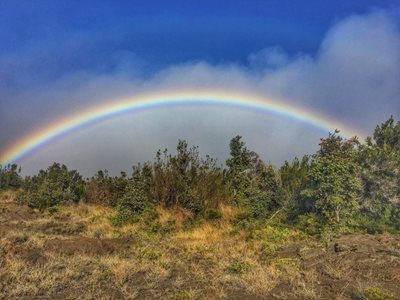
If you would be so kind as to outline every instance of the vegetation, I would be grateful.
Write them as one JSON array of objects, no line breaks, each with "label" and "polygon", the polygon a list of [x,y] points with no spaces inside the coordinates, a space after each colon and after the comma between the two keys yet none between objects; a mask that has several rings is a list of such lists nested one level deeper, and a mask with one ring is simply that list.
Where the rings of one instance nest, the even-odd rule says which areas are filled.
[{"label": "vegetation", "polygon": [[308,188],[301,191],[304,201],[309,201],[313,210],[319,214],[328,222],[334,222],[338,224],[342,221],[342,217],[350,215],[358,208],[357,194],[361,188],[359,177],[359,167],[356,162],[356,152],[353,145],[358,141],[354,140],[345,140],[338,135],[338,130],[334,134],[330,134],[327,139],[321,139],[320,149],[314,157],[310,169],[308,176]]},{"label": "vegetation", "polygon": [[20,187],[22,183],[22,179],[20,175],[21,169],[15,164],[8,164],[8,165],[4,167],[0,165],[0,190],[15,189]]},{"label": "vegetation", "polygon": [[[248,149],[240,135],[230,141],[230,155],[224,166],[209,156],[202,158],[197,147],[190,147],[185,140],[180,140],[174,153],[158,150],[153,161],[134,166],[131,173],[111,177],[105,169],[85,181],[77,171],[56,163],[34,176],[22,178],[18,166],[10,165],[0,168],[0,298],[49,298],[120,299],[149,298],[182,299],[225,298],[348,299],[396,299],[400,297],[399,277],[400,259],[400,227],[400,123],[391,118],[375,128],[374,134],[362,143],[355,138],[345,139],[338,130],[321,139],[318,151],[314,154],[294,159],[277,168],[263,161],[255,152]],[[91,292],[81,294],[84,289]]]},{"label": "vegetation", "polygon": [[69,171],[65,165],[61,165],[57,163],[52,164],[47,170],[41,170],[38,175],[25,178],[23,185],[23,191],[19,197],[19,202],[35,208],[43,209],[57,205],[61,203],[75,202],[76,204],[80,200],[84,192],[84,182],[81,175],[75,170]]},{"label": "vegetation", "polygon": [[[105,169],[84,182],[77,171],[69,171],[66,166],[55,163],[46,170],[41,170],[38,175],[22,179],[17,165],[9,165],[0,169],[0,189],[14,189],[23,187],[18,200],[40,210],[63,203],[83,201],[117,208],[116,223],[133,222],[147,213],[154,214],[157,207],[185,210],[192,220],[217,219],[220,214],[219,209],[221,204],[236,206],[241,211],[237,219],[250,221],[255,220],[263,221],[277,217],[289,226],[308,227],[307,232],[320,233],[325,230],[336,231],[396,232],[400,230],[400,123],[391,118],[375,128],[373,136],[367,138],[365,143],[360,143],[356,137],[349,139],[343,138],[338,130],[321,139],[319,150],[313,155],[294,159],[291,163],[287,161],[278,169],[262,161],[257,154],[247,148],[241,136],[234,137],[230,142],[230,156],[226,161],[226,168],[218,165],[216,160],[208,156],[201,158],[197,146],[190,147],[184,139],[178,142],[175,154],[169,154],[167,150],[157,152],[154,161],[136,165],[130,177],[124,172],[112,178]],[[310,229],[312,223],[317,230]]]}]

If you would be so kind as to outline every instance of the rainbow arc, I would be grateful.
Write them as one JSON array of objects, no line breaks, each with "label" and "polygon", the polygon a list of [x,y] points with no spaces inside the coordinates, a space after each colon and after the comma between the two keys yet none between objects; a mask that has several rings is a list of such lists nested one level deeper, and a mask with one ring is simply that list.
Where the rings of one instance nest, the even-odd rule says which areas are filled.
[{"label": "rainbow arc", "polygon": [[235,108],[275,114],[309,124],[327,131],[332,131],[339,128],[345,136],[349,137],[354,136],[363,136],[356,130],[349,128],[340,122],[336,121],[304,107],[297,107],[275,98],[265,97],[246,92],[209,90],[191,90],[189,91],[168,91],[153,93],[144,93],[125,98],[93,107],[86,110],[59,120],[40,129],[22,138],[1,153],[0,154],[0,163],[5,164],[19,161],[60,137],[105,119],[128,113],[132,113],[164,107],[172,106],[216,106],[231,107]]}]

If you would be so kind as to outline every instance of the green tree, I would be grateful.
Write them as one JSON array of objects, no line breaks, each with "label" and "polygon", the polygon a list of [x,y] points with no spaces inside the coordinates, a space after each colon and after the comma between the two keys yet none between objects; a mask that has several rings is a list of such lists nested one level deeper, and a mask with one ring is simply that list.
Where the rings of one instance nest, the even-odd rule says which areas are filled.
[{"label": "green tree", "polygon": [[265,164],[259,157],[257,153],[251,151],[246,148],[241,136],[238,135],[230,140],[230,158],[225,162],[228,168],[225,174],[225,179],[230,190],[236,201],[247,208],[250,216],[254,218],[265,218],[282,205],[282,191],[278,175],[274,168],[270,165]]},{"label": "green tree", "polygon": [[22,183],[22,179],[20,175],[22,169],[15,164],[9,164],[5,166],[0,165],[0,190],[15,188],[13,189],[20,187]]},{"label": "green tree", "polygon": [[60,203],[77,202],[82,198],[84,191],[84,181],[79,173],[75,170],[70,170],[64,165],[62,165],[55,163],[45,170],[40,170],[38,175],[26,178],[24,186],[24,192],[19,196],[19,201],[36,208],[42,209],[56,205]]},{"label": "green tree", "polygon": [[152,209],[153,205],[149,196],[149,194],[145,184],[142,180],[137,180],[137,178],[133,178],[129,180],[124,193],[119,200],[118,205],[119,214],[123,219],[127,220],[132,219],[143,214],[147,210]]},{"label": "green tree", "polygon": [[121,172],[120,176],[111,177],[106,170],[100,170],[96,175],[92,177],[86,182],[85,187],[85,201],[92,203],[107,205],[112,206],[116,206],[119,198],[125,193],[125,189],[127,184],[127,176],[125,172]]},{"label": "green tree", "polygon": [[380,149],[389,148],[386,150],[396,152],[400,151],[400,123],[399,121],[396,123],[392,115],[389,119],[380,125],[377,126],[374,132],[373,138],[374,138],[376,146]]},{"label": "green tree", "polygon": [[361,177],[363,189],[361,194],[362,196],[361,208],[363,213],[368,215],[368,218],[383,223],[400,227],[400,220],[398,213],[400,206],[400,122],[396,123],[391,116],[387,121],[376,127],[372,138],[368,137],[365,144],[361,145],[360,149],[359,162],[362,168]]},{"label": "green tree", "polygon": [[250,172],[255,153],[250,151],[246,148],[241,136],[238,135],[231,139],[230,144],[230,158],[226,160],[226,164],[228,168],[226,172],[226,180],[234,196],[243,194],[245,190],[249,187],[250,182],[248,174]]},{"label": "green tree", "polygon": [[301,201],[300,192],[306,187],[307,181],[309,174],[311,165],[310,164],[311,160],[309,155],[305,155],[300,161],[296,156],[290,164],[287,160],[279,170],[280,179],[282,187],[282,191],[286,206],[292,208],[293,212],[297,213],[301,213],[305,212],[310,209],[310,204],[306,201]]},{"label": "green tree", "polygon": [[321,139],[320,148],[312,162],[309,178],[309,188],[302,191],[302,195],[312,199],[316,211],[324,217],[327,221],[340,223],[343,217],[347,216],[356,210],[358,206],[357,194],[361,187],[359,176],[360,169],[356,159],[356,146],[358,143],[356,139],[347,140],[340,137],[338,129],[332,134],[330,133],[328,138]]},{"label": "green tree", "polygon": [[204,159],[200,157],[198,147],[189,147],[186,141],[179,139],[176,155],[168,154],[167,150],[162,152],[158,150],[153,167],[153,175],[151,189],[152,194],[156,202],[167,207],[182,207],[191,211],[196,215],[204,213],[207,207],[215,208],[225,197],[225,189],[223,185],[223,175],[220,167],[217,166],[216,161],[208,156]]},{"label": "green tree", "polygon": [[250,183],[245,192],[248,204],[250,208],[251,214],[254,218],[264,218],[268,216],[273,212],[282,206],[282,190],[278,175],[274,168],[270,165],[265,164],[262,160],[258,160],[253,167],[251,172],[249,172]]}]

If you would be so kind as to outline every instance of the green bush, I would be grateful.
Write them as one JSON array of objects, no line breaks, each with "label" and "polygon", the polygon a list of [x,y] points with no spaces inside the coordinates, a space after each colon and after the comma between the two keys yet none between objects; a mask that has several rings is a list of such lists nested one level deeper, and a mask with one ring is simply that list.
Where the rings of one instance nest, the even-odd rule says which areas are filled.
[{"label": "green bush", "polygon": [[359,207],[357,196],[361,189],[360,174],[360,167],[357,161],[357,139],[346,140],[340,135],[337,129],[333,134],[329,133],[328,139],[321,139],[319,150],[312,160],[310,172],[308,176],[309,182],[307,183],[308,187],[303,191],[302,195],[304,199],[309,198],[313,204],[313,211],[319,214],[326,222],[338,224],[352,215]]},{"label": "green bush", "polygon": [[128,184],[126,188],[124,193],[118,202],[118,218],[119,222],[137,221],[145,212],[153,210],[153,205],[150,200],[148,192],[145,188],[143,182],[136,180],[131,180]]},{"label": "green bush", "polygon": [[117,213],[118,214],[113,215],[109,217],[109,220],[112,225],[116,227],[120,227],[129,223],[132,220],[128,216]]},{"label": "green bush", "polygon": [[249,221],[252,217],[252,215],[251,211],[247,208],[241,207],[237,212],[234,219],[234,223],[237,224]]},{"label": "green bush", "polygon": [[261,240],[260,249],[260,257],[263,259],[270,257],[277,250],[283,246],[287,241],[291,233],[289,229],[283,227],[275,226],[267,226],[261,229],[256,232],[257,240]]},{"label": "green bush", "polygon": [[250,196],[248,200],[248,204],[250,211],[252,217],[262,219],[260,218],[265,218],[270,215],[270,214],[272,210],[271,204],[274,200],[274,196],[272,192],[257,191]]},{"label": "green bush", "polygon": [[384,290],[378,287],[372,287],[365,289],[363,293],[362,294],[362,299],[369,300],[394,300],[395,298],[394,294],[392,292]]},{"label": "green bush", "polygon": [[60,208],[57,204],[56,206],[52,206],[47,208],[47,212],[51,215],[54,215],[59,213],[60,212]]},{"label": "green bush", "polygon": [[133,185],[135,186],[128,187],[125,193],[122,197],[119,202],[119,210],[125,213],[135,215],[139,215],[151,206],[150,202],[146,194],[138,185]]},{"label": "green bush", "polygon": [[23,192],[19,195],[18,200],[19,202],[41,210],[63,203],[76,203],[82,198],[84,190],[84,182],[81,175],[76,170],[69,171],[65,165],[62,165],[55,163],[45,171],[41,170],[38,175],[26,178]]},{"label": "green bush", "polygon": [[371,216],[357,216],[359,217],[355,217],[351,220],[349,220],[348,224],[350,228],[354,231],[358,231],[365,232],[369,234],[380,234],[384,232],[386,228],[385,223],[380,220],[375,219],[370,217]]},{"label": "green bush", "polygon": [[22,179],[20,175],[21,169],[15,164],[9,164],[5,166],[0,165],[0,190],[11,189],[19,188],[22,184]]},{"label": "green bush", "polygon": [[227,270],[229,273],[238,274],[242,274],[250,270],[251,265],[247,262],[239,259],[235,259],[227,268]]},{"label": "green bush", "polygon": [[151,181],[150,188],[152,197],[159,204],[166,207],[181,207],[191,211],[196,216],[204,214],[206,209],[218,207],[218,204],[227,197],[227,190],[224,184],[222,169],[216,165],[216,160],[208,156],[204,159],[200,158],[199,154],[198,147],[193,147],[189,148],[187,142],[183,140],[179,140],[176,155],[168,154],[167,149],[164,152],[158,151],[156,155],[155,161],[150,172]]},{"label": "green bush", "polygon": [[316,235],[320,233],[324,224],[324,223],[319,216],[313,213],[307,213],[309,214],[302,215],[298,217],[297,227],[307,234],[310,235]]},{"label": "green bush", "polygon": [[[399,231],[399,228],[395,222],[391,218],[384,215],[379,216],[366,213],[362,214],[361,213],[356,215],[351,219],[347,223],[347,227],[352,231],[360,232],[364,232],[370,234],[380,234],[385,232],[396,233]],[[393,209],[392,214],[396,213],[396,209]]]},{"label": "green bush", "polygon": [[207,219],[210,220],[218,220],[222,218],[222,215],[220,211],[221,210],[210,208],[208,209],[207,209],[205,214]]},{"label": "green bush", "polygon": [[108,171],[107,170],[103,171],[100,171],[87,182],[85,186],[85,200],[87,203],[91,203],[116,207],[118,203],[118,199],[121,198],[125,191],[128,180],[125,173],[121,171],[121,176],[116,177],[112,177],[108,175]]}]

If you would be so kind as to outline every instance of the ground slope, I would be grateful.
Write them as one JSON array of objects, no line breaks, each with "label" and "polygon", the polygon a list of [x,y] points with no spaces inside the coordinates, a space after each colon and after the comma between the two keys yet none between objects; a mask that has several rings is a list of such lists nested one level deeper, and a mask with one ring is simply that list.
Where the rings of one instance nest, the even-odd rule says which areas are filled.
[{"label": "ground slope", "polygon": [[[299,232],[268,226],[250,233],[238,231],[228,222],[223,221],[201,224],[190,230],[179,229],[179,215],[160,210],[160,220],[156,226],[145,228],[135,225],[118,228],[112,226],[108,217],[115,212],[109,208],[84,205],[62,207],[59,212],[41,213],[16,204],[10,195],[3,195],[0,205],[0,299],[400,299],[400,237],[388,235],[345,235],[324,244]],[[228,220],[232,212],[226,206],[223,210],[224,219]]]}]

